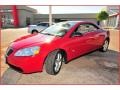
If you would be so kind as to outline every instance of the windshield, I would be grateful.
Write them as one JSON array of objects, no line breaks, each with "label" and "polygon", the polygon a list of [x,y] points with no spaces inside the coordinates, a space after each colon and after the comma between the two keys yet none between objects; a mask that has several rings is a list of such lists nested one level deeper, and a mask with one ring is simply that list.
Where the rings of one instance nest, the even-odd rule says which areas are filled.
[{"label": "windshield", "polygon": [[41,34],[44,34],[58,36],[62,36],[66,34],[70,28],[76,24],[75,22],[62,22],[58,23],[49,27],[41,32]]}]

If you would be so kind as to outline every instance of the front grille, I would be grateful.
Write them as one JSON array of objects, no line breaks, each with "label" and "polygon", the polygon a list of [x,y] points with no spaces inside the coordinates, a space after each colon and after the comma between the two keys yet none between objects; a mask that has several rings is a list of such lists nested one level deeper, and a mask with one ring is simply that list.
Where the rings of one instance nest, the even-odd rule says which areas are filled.
[{"label": "front grille", "polygon": [[8,56],[13,52],[13,49],[11,48],[9,48],[6,53],[7,57]]}]

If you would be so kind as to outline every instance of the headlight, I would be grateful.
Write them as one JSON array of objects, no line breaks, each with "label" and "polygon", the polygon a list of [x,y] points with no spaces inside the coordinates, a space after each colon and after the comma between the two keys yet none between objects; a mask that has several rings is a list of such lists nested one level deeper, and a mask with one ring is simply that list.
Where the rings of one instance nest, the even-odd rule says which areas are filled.
[{"label": "headlight", "polygon": [[40,50],[40,47],[36,46],[32,47],[31,47],[18,50],[14,55],[17,56],[30,56],[38,54]]}]

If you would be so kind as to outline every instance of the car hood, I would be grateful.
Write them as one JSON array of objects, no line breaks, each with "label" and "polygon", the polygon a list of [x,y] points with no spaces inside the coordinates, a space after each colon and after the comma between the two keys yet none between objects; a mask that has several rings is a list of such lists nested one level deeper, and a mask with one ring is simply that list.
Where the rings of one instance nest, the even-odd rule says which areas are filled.
[{"label": "car hood", "polygon": [[25,36],[19,38],[14,41],[13,42],[11,46],[16,49],[22,48],[25,47],[32,45],[35,45],[35,43],[37,47],[37,45],[40,46],[41,44],[50,43],[55,40],[59,38],[61,37],[59,37],[48,35],[38,34],[34,35],[36,34],[32,35],[34,34]]}]

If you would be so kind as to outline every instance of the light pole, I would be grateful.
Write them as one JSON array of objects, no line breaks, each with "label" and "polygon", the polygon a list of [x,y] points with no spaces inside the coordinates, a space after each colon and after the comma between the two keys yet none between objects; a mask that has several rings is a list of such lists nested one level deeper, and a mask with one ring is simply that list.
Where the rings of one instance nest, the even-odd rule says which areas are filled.
[{"label": "light pole", "polygon": [[49,24],[51,27],[52,23],[52,7],[53,6],[49,5]]}]

